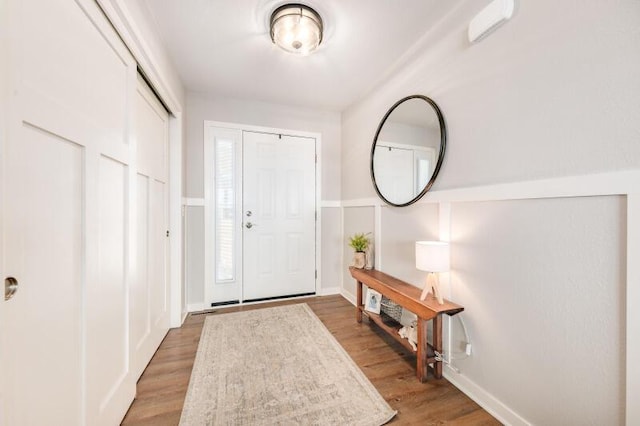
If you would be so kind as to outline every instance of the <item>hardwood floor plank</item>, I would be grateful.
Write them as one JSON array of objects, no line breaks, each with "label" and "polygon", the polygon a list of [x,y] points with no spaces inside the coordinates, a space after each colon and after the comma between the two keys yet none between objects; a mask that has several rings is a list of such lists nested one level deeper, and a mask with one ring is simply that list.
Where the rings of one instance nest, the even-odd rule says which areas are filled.
[{"label": "hardwood floor plank", "polygon": [[391,337],[365,321],[360,324],[356,323],[353,305],[340,295],[280,301],[261,304],[216,308],[204,314],[190,314],[181,328],[170,330],[138,382],[136,397],[123,421],[122,425],[149,426],[173,426],[178,425],[203,325],[207,316],[306,302],[370,380],[380,393],[399,414],[388,424],[399,425],[499,425],[500,423],[465,395],[444,379],[434,380],[431,371],[427,383],[420,383],[415,377],[415,354],[410,353]]}]

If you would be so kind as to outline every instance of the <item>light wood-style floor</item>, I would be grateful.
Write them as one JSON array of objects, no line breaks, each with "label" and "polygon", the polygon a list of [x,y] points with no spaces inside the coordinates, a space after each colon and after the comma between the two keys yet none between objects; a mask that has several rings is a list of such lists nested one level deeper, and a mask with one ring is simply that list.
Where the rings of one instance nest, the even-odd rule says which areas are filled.
[{"label": "light wood-style floor", "polygon": [[242,310],[249,310],[294,303],[307,303],[388,402],[399,414],[388,424],[401,425],[437,425],[446,424],[469,425],[499,425],[500,423],[445,379],[437,380],[430,377],[427,383],[419,383],[415,376],[415,356],[411,355],[398,343],[365,320],[360,324],[356,323],[353,305],[340,296],[326,296],[220,309],[204,314],[190,314],[181,328],[170,330],[140,379],[137,388],[137,396],[123,421],[123,425],[150,425],[159,426],[178,425],[203,324],[206,316]]}]

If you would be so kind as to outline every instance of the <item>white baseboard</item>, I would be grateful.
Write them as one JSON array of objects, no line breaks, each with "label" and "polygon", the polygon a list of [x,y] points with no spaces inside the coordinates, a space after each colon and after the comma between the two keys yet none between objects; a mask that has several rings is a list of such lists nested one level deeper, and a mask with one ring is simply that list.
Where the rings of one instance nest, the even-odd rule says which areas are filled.
[{"label": "white baseboard", "polygon": [[340,294],[346,299],[353,305],[356,306],[356,297],[357,296],[353,295],[342,288],[341,290],[340,288]]},{"label": "white baseboard", "polygon": [[195,304],[188,304],[187,306],[187,310],[189,313],[192,312],[198,312],[210,309],[205,303],[197,303]]},{"label": "white baseboard", "polygon": [[318,296],[325,296],[341,294],[341,288],[338,286],[334,286],[332,287],[325,287],[321,288],[318,294]]},{"label": "white baseboard", "polygon": [[478,404],[503,424],[515,426],[526,426],[531,424],[496,398],[464,375],[456,372],[446,365],[443,373],[444,377],[457,388]]},{"label": "white baseboard", "polygon": [[[503,424],[517,426],[526,426],[531,424],[496,398],[464,375],[456,372],[449,367],[445,365],[444,377],[457,388],[478,404]],[[353,305],[356,306],[356,296],[342,288],[339,293]]]}]

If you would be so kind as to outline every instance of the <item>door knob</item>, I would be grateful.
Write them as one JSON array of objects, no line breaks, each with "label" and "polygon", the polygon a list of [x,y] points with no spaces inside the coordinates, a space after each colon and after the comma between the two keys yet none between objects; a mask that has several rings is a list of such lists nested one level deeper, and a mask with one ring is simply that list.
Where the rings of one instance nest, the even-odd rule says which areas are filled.
[{"label": "door knob", "polygon": [[247,222],[245,225],[245,226],[247,229],[251,229],[253,226],[257,226],[258,225],[250,222]]},{"label": "door knob", "polygon": [[248,217],[252,216],[252,211],[248,210],[247,212],[246,210],[246,216]]},{"label": "door knob", "polygon": [[9,300],[14,296],[18,289],[18,281],[13,277],[9,277],[5,278],[5,301]]}]

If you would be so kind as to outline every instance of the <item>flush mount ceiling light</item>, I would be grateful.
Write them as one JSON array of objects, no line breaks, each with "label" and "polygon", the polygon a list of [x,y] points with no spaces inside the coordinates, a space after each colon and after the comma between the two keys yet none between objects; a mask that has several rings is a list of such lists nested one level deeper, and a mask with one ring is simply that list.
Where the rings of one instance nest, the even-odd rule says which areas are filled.
[{"label": "flush mount ceiling light", "polygon": [[323,22],[319,14],[313,9],[305,5],[299,4],[286,4],[279,7],[272,13],[270,21],[270,32],[272,41],[281,48],[289,52],[304,55],[309,54],[318,47],[322,40],[323,34]]}]

